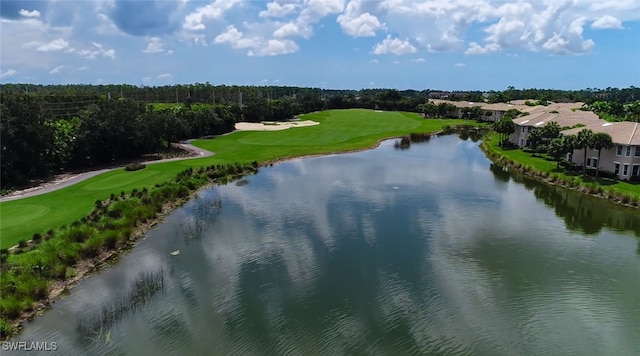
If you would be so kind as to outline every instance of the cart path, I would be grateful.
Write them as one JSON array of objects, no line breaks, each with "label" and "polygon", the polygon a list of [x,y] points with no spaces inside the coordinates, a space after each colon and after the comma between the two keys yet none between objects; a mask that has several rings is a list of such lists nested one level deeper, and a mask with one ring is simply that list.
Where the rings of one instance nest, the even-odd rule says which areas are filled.
[{"label": "cart path", "polygon": [[[75,174],[74,173],[71,177],[52,182],[44,183],[36,187],[29,188],[11,193],[5,196],[0,197],[0,202],[17,200],[44,194],[64,188],[109,171],[123,168],[126,165],[118,166]],[[141,162],[143,164],[147,165],[173,161],[186,160],[207,157],[213,155],[214,153],[197,147],[190,144],[192,140],[188,140],[174,145],[192,153],[192,155],[185,157],[179,157]]]}]

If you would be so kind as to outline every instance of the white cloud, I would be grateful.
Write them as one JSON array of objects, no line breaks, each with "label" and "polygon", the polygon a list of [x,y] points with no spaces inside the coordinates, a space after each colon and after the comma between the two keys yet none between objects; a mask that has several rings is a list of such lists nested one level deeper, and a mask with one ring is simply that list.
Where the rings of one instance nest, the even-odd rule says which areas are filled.
[{"label": "white cloud", "polygon": [[344,32],[349,35],[355,37],[367,37],[375,36],[377,30],[384,28],[376,16],[374,16],[368,13],[364,13],[356,17],[351,18],[345,15],[340,15],[337,20],[340,24]]},{"label": "white cloud", "polygon": [[80,56],[87,59],[95,59],[99,56],[114,59],[116,58],[116,53],[114,49],[107,49],[101,44],[96,42],[92,42],[92,46],[88,48],[76,49],[71,50],[76,53]]},{"label": "white cloud", "polygon": [[88,67],[86,66],[82,66],[77,69],[79,71],[84,71],[88,70]]},{"label": "white cloud", "polygon": [[455,62],[454,67],[460,67],[458,68],[462,67],[465,67],[466,65],[466,64],[459,62],[457,63],[456,64]]},{"label": "white cloud", "polygon": [[48,43],[41,45],[37,48],[37,51],[45,52],[58,51],[63,50],[69,48],[69,42],[65,40],[60,38],[61,39],[56,39],[51,41]]},{"label": "white cloud", "polygon": [[337,17],[337,21],[345,33],[354,37],[366,37],[375,36],[377,30],[385,29],[385,25],[381,23],[377,17],[368,12],[363,9],[363,0],[351,0],[347,6],[344,13]]},{"label": "white cloud", "polygon": [[475,42],[471,42],[469,48],[463,53],[470,55],[475,55],[486,54],[499,51],[501,48],[499,45],[495,44],[488,44],[484,47]]},{"label": "white cloud", "polygon": [[64,65],[59,65],[61,66],[58,66],[52,69],[49,73],[50,74],[59,74],[60,72],[64,67]]},{"label": "white cloud", "polygon": [[165,51],[164,44],[160,38],[156,37],[152,37],[147,45],[147,47],[141,52],[146,53],[160,53]]},{"label": "white cloud", "polygon": [[407,40],[402,40],[398,38],[393,38],[389,35],[381,42],[375,45],[373,49],[373,54],[392,54],[399,55],[411,53],[415,53],[417,51],[415,47]]},{"label": "white cloud", "polygon": [[424,63],[427,61],[423,58],[416,58],[409,60],[414,63]]},{"label": "white cloud", "polygon": [[216,0],[205,6],[197,8],[195,11],[186,16],[183,24],[183,28],[194,31],[200,30],[204,30],[206,27],[203,22],[208,19],[220,19],[224,13],[242,1],[240,0]]},{"label": "white cloud", "polygon": [[257,45],[258,39],[256,38],[246,38],[243,33],[239,31],[232,25],[227,26],[227,31],[215,37],[214,42],[216,44],[221,44],[226,43],[230,44],[232,48],[237,49],[245,49],[254,47]]},{"label": "white cloud", "polygon": [[13,69],[9,69],[4,72],[0,73],[0,79],[3,79],[8,78],[17,74],[17,71]]},{"label": "white cloud", "polygon": [[309,38],[312,33],[312,28],[303,23],[297,22],[291,22],[280,25],[280,27],[273,32],[273,37],[277,38],[281,38],[297,36],[301,36],[305,38]]},{"label": "white cloud", "polygon": [[297,6],[298,5],[290,3],[288,4],[280,4],[277,2],[271,2],[267,4],[267,10],[264,10],[259,13],[259,17],[263,18],[270,17],[284,17],[292,13],[296,10]]},{"label": "white cloud", "polygon": [[36,10],[30,11],[23,9],[22,8],[19,12],[20,15],[24,17],[32,18],[36,18],[40,17],[40,12]]},{"label": "white cloud", "polygon": [[299,46],[294,41],[283,39],[273,39],[265,40],[259,37],[250,37],[246,36],[233,25],[229,25],[226,31],[215,38],[213,43],[218,44],[228,43],[233,49],[248,49],[247,56],[272,56],[293,53],[299,50]]},{"label": "white cloud", "polygon": [[344,8],[344,0],[308,0],[306,3],[306,7],[300,12],[299,20],[304,23],[314,23],[318,21],[324,17],[330,14],[334,14],[341,13]]},{"label": "white cloud", "polygon": [[299,50],[299,46],[294,42],[289,40],[270,39],[266,44],[266,46],[258,46],[254,49],[250,50],[248,53],[249,56],[271,56],[287,54],[293,53]]},{"label": "white cloud", "polygon": [[369,62],[373,64],[377,64],[380,62],[376,59],[373,59],[369,61]]},{"label": "white cloud", "polygon": [[601,17],[592,23],[591,28],[596,29],[623,29],[622,22],[618,19],[614,17],[609,15],[606,15]]},{"label": "white cloud", "polygon": [[173,78],[173,74],[172,76],[170,73],[164,73],[157,76],[156,79],[161,80],[165,80],[165,81],[174,79]]}]

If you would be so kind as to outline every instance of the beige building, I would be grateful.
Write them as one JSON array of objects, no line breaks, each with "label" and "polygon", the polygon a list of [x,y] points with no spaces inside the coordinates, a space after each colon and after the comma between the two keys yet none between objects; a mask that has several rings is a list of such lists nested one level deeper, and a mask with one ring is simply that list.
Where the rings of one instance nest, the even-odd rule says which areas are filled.
[{"label": "beige building", "polygon": [[503,103],[498,103],[490,104],[482,102],[453,101],[447,100],[433,99],[429,101],[436,105],[443,103],[448,103],[454,105],[456,108],[455,116],[458,118],[468,118],[467,110],[477,107],[481,108],[483,111],[480,117],[482,121],[494,122],[499,120],[509,109],[516,109],[520,111],[529,111],[533,109],[533,107],[522,105]]},{"label": "beige building", "polygon": [[[600,132],[604,132],[610,135],[614,144],[612,149],[602,150],[600,160],[600,170],[612,173],[622,180],[640,180],[640,132],[639,123],[629,122],[605,122],[567,130],[562,132],[563,135],[575,135],[581,130],[585,128],[589,129],[595,133]],[[598,150],[587,149],[586,167],[597,167]],[[576,164],[582,166],[584,162],[584,150],[575,150],[571,156],[571,161]]]},{"label": "beige building", "polygon": [[[551,122],[555,122],[559,125],[561,129],[571,128],[577,125],[582,125],[586,126],[600,124],[607,122],[598,118],[598,116],[592,112],[581,111],[568,108],[567,104],[553,104],[549,106],[535,107],[528,115],[517,118],[513,120],[515,124],[515,132],[510,135],[510,141],[514,144],[522,148],[528,146],[528,138],[531,131],[535,128],[541,128]],[[571,105],[580,105],[575,103]]]}]

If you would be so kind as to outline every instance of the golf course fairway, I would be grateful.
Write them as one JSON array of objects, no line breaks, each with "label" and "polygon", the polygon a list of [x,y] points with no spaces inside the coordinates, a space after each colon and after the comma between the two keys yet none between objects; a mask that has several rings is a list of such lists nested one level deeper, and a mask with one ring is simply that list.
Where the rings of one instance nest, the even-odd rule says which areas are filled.
[{"label": "golf course fairway", "polygon": [[8,248],[23,240],[28,240],[36,233],[43,233],[80,219],[91,211],[96,200],[106,200],[112,193],[118,195],[123,191],[127,193],[134,189],[150,188],[157,184],[171,179],[186,168],[237,162],[254,162],[263,163],[301,156],[334,153],[369,148],[381,140],[412,133],[422,133],[439,131],[445,126],[466,123],[470,121],[442,119],[423,119],[417,113],[395,112],[383,112],[361,109],[349,109],[318,112],[299,116],[305,120],[317,121],[319,125],[295,128],[279,131],[240,131],[210,139],[194,140],[193,145],[214,152],[213,156],[203,158],[168,162],[149,165],[143,170],[128,172],[122,168],[99,175],[65,188],[37,196],[0,203],[0,248]]}]

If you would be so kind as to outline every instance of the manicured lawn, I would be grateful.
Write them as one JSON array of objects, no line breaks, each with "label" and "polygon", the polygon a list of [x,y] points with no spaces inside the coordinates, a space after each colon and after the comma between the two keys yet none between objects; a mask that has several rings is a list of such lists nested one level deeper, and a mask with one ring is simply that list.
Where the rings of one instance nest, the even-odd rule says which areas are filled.
[{"label": "manicured lawn", "polygon": [[531,167],[539,171],[555,174],[563,178],[571,177],[578,179],[583,184],[593,184],[602,186],[605,190],[613,192],[619,192],[635,198],[640,199],[640,184],[604,178],[596,178],[592,176],[588,176],[584,177],[580,174],[575,172],[567,172],[561,167],[559,170],[555,161],[547,160],[544,155],[538,155],[534,157],[531,153],[524,152],[519,149],[504,149],[498,146],[499,139],[498,135],[490,134],[485,137],[486,142],[490,145],[493,151],[514,161]]},{"label": "manicured lawn", "polygon": [[367,148],[375,144],[378,140],[416,132],[431,132],[440,130],[444,126],[464,123],[469,121],[457,120],[422,119],[418,114],[395,112],[375,112],[371,110],[350,109],[328,111],[304,115],[301,119],[318,121],[319,125],[289,129],[284,131],[238,132],[212,139],[194,141],[195,145],[214,152],[214,156],[197,159],[148,165],[145,170],[127,172],[121,169],[103,174],[66,188],[51,193],[24,199],[0,203],[0,248],[14,246],[21,240],[29,240],[34,233],[42,233],[80,219],[90,212],[96,200],[104,200],[112,193],[118,195],[122,191],[129,192],[133,189],[148,188],[172,178],[179,172],[191,166],[199,166],[237,162],[262,162],[313,154],[321,154]]}]

